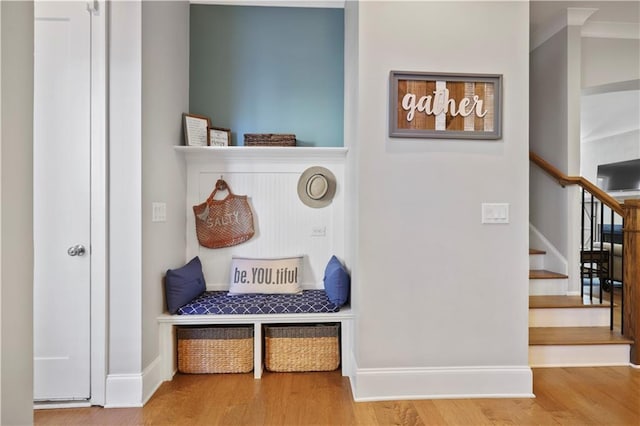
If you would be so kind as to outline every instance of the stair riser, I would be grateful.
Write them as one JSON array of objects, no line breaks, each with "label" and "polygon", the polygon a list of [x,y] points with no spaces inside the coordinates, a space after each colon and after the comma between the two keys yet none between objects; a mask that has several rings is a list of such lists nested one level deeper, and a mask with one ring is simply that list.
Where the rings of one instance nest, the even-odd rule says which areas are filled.
[{"label": "stair riser", "polygon": [[630,345],[626,344],[614,344],[610,345],[551,345],[529,346],[529,365],[532,367],[573,367],[596,366],[624,366],[629,365],[630,349]]},{"label": "stair riser", "polygon": [[544,266],[544,255],[540,254],[530,254],[529,257],[529,269],[534,270],[540,270],[545,269]]},{"label": "stair riser", "polygon": [[609,322],[610,310],[608,306],[601,308],[533,308],[529,309],[529,327],[576,327],[599,326],[608,326]]},{"label": "stair riser", "polygon": [[530,279],[529,295],[566,295],[568,291],[568,279]]}]

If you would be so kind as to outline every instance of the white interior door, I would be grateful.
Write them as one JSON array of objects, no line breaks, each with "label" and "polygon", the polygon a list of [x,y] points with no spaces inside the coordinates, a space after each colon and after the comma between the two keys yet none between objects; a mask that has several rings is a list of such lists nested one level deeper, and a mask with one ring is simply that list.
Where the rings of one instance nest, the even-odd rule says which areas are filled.
[{"label": "white interior door", "polygon": [[34,400],[82,400],[90,398],[90,272],[90,223],[91,87],[91,17],[86,2],[35,2],[34,113],[34,349]]}]

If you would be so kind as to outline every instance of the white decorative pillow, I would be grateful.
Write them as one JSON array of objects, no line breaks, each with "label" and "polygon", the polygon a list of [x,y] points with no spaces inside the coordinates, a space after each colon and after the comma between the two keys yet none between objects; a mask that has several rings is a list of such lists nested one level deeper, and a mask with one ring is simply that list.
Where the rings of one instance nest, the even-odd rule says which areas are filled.
[{"label": "white decorative pillow", "polygon": [[271,294],[294,294],[303,291],[299,285],[302,278],[302,266],[303,256],[280,258],[264,258],[260,259],[252,258],[243,258],[234,256],[231,261],[229,294],[250,294],[254,293]]}]

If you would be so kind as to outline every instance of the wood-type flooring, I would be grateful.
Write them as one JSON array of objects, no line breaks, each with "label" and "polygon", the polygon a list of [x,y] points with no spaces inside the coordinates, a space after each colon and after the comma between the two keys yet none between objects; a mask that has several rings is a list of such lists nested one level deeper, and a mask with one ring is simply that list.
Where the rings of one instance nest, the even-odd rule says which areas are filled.
[{"label": "wood-type flooring", "polygon": [[108,409],[100,408],[37,410],[34,414],[35,425],[324,425],[590,425],[640,425],[640,370],[629,367],[599,367],[595,368],[546,368],[534,369],[534,398],[506,399],[469,399],[357,402],[352,399],[349,381],[337,371],[326,373],[264,373],[262,380],[254,380],[252,374],[196,375],[176,375],[173,381],[164,383],[143,408]]}]

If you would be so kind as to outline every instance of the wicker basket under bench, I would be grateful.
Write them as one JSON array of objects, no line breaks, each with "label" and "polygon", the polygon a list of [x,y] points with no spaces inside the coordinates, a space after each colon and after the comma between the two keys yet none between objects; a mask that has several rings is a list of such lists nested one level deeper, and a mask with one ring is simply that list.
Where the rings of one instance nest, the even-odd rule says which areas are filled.
[{"label": "wicker basket under bench", "polygon": [[160,377],[165,381],[171,381],[178,367],[177,333],[180,328],[186,326],[208,327],[213,325],[226,327],[247,326],[253,330],[253,374],[256,379],[261,378],[263,371],[263,328],[267,326],[289,324],[299,326],[316,325],[314,324],[340,325],[340,331],[338,339],[340,346],[340,360],[341,372],[343,376],[350,376],[352,372],[352,353],[353,313],[349,307],[343,307],[339,312],[331,313],[236,315],[177,315],[163,314],[157,317],[159,325]]},{"label": "wicker basket under bench", "polygon": [[337,369],[340,363],[339,324],[318,324],[314,325],[303,325],[265,326],[265,366],[267,370],[276,372],[332,371]]},{"label": "wicker basket under bench", "polygon": [[213,327],[181,327],[177,328],[178,350],[178,371],[182,373],[198,374],[205,373],[246,373],[252,371],[254,366],[253,335],[253,327],[242,326],[238,327]]}]

